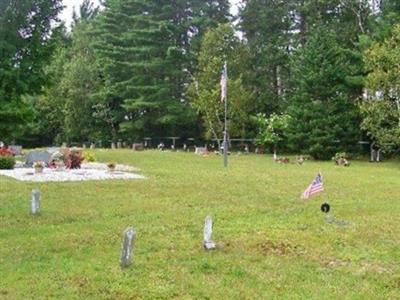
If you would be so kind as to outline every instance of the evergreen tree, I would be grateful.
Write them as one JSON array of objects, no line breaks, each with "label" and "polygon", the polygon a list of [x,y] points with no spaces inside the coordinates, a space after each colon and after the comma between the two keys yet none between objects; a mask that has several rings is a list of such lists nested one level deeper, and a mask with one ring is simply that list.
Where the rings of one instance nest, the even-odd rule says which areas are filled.
[{"label": "evergreen tree", "polygon": [[308,40],[303,49],[299,50],[298,56],[293,65],[293,92],[291,96],[291,102],[288,109],[288,113],[291,117],[288,136],[292,149],[297,152],[307,153],[318,159],[328,159],[338,151],[352,151],[360,138],[358,110],[355,101],[360,93],[362,86],[358,85],[359,80],[355,80],[361,71],[360,62],[356,63],[359,56],[354,57],[354,53],[341,47],[338,43],[334,34],[329,31],[316,31]]},{"label": "evergreen tree", "polygon": [[194,40],[200,37],[205,27],[212,23],[204,20],[212,20],[220,15],[226,15],[227,1],[175,1],[167,2],[134,0],[124,1],[110,1],[105,2],[105,10],[101,15],[97,27],[98,40],[95,45],[96,53],[99,59],[104,88],[96,95],[101,101],[99,105],[100,110],[109,121],[111,135],[114,140],[122,133],[132,138],[139,138],[147,135],[158,136],[188,134],[187,129],[195,127],[195,116],[186,100],[185,90],[196,64],[195,59]]},{"label": "evergreen tree", "polygon": [[288,88],[289,68],[289,52],[293,35],[292,30],[293,23],[291,14],[293,9],[293,1],[248,0],[250,1],[245,1],[246,5],[241,12],[241,17],[240,28],[243,32],[248,43],[248,46],[251,51],[247,61],[248,67],[244,74],[245,83],[256,95],[255,111],[270,114],[273,112],[280,111],[285,107],[284,97],[285,93]]}]

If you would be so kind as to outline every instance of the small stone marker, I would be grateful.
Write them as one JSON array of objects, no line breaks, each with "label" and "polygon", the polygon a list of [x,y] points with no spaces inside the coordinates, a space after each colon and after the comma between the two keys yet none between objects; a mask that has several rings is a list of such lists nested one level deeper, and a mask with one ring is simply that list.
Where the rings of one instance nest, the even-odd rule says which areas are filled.
[{"label": "small stone marker", "polygon": [[16,145],[10,145],[8,148],[13,154],[17,156],[21,155],[22,151],[22,146]]},{"label": "small stone marker", "polygon": [[132,145],[132,149],[135,151],[143,151],[145,146],[141,143],[133,143]]},{"label": "small stone marker", "polygon": [[134,244],[135,240],[136,232],[132,227],[128,227],[123,233],[123,240],[121,252],[120,264],[122,268],[124,268],[130,265],[132,260]]},{"label": "small stone marker", "polygon": [[95,149],[96,147],[95,143],[91,143],[90,148],[91,149]]},{"label": "small stone marker", "polygon": [[204,238],[203,245],[205,250],[212,250],[216,248],[216,244],[212,241],[212,227],[213,225],[211,216],[207,216],[205,219],[204,232]]},{"label": "small stone marker", "polygon": [[31,207],[31,213],[34,215],[36,215],[40,213],[40,196],[41,198],[40,190],[36,189],[34,190],[32,190]]},{"label": "small stone marker", "polygon": [[122,143],[123,142],[119,141],[117,143],[117,148],[120,149],[122,148]]},{"label": "small stone marker", "polygon": [[207,155],[208,153],[208,151],[206,147],[195,147],[195,154],[200,155]]},{"label": "small stone marker", "polygon": [[116,149],[116,146],[114,142],[112,142],[111,145],[111,149]]}]

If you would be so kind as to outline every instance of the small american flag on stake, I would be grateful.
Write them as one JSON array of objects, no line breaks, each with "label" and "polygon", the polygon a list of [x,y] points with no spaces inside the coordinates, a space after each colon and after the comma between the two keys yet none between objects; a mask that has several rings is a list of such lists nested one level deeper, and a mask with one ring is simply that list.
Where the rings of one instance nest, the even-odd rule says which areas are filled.
[{"label": "small american flag on stake", "polygon": [[322,176],[319,172],[318,175],[316,177],[303,193],[301,196],[301,199],[308,199],[313,195],[318,193],[324,191]]}]

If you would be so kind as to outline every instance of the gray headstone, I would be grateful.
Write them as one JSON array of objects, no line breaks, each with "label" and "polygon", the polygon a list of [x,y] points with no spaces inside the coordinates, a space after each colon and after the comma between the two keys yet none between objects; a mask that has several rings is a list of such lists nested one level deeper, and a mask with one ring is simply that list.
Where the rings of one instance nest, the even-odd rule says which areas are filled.
[{"label": "gray headstone", "polygon": [[119,140],[117,143],[117,148],[120,149],[122,148],[122,144]]},{"label": "gray headstone", "polygon": [[91,143],[90,148],[91,149],[95,149],[96,148],[95,143]]},{"label": "gray headstone", "polygon": [[121,252],[120,263],[121,267],[124,268],[128,266],[132,263],[133,252],[136,234],[136,232],[133,228],[129,227],[123,232],[123,239]]},{"label": "gray headstone", "polygon": [[111,149],[116,149],[116,146],[114,142],[112,142],[111,145]]},{"label": "gray headstone", "polygon": [[10,145],[8,148],[13,154],[18,156],[21,155],[22,151],[22,146],[16,145]]},{"label": "gray headstone", "polygon": [[144,150],[144,145],[141,143],[133,143],[132,145],[132,149],[135,151],[140,151]]},{"label": "gray headstone", "polygon": [[205,250],[212,250],[216,248],[216,244],[212,241],[212,232],[213,222],[211,216],[207,216],[205,219],[204,230],[204,236],[203,245]]},{"label": "gray headstone", "polygon": [[46,152],[50,152],[48,153],[52,154],[56,152],[60,152],[61,150],[61,148],[59,147],[49,147],[51,148],[47,148]]},{"label": "gray headstone", "polygon": [[47,164],[51,161],[51,155],[49,152],[45,151],[33,151],[29,153],[28,152],[25,163],[26,166],[32,167],[33,163],[40,161],[42,161]]},{"label": "gray headstone", "polygon": [[32,190],[31,205],[31,213],[34,215],[36,215],[40,213],[40,199],[41,197],[40,190],[36,189],[34,190]]}]

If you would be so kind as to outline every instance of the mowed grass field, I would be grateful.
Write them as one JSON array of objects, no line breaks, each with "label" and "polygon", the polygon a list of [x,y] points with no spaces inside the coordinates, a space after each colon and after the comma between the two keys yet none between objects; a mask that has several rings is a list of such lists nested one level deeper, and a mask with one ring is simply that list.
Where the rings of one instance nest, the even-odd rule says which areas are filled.
[{"label": "mowed grass field", "polygon": [[[114,161],[139,167],[146,180],[112,181],[96,181],[40,184],[19,182],[0,175],[0,299],[400,299],[400,163],[395,161],[376,164],[354,161],[349,168],[337,167],[331,162],[307,161],[302,167],[295,164],[282,165],[274,163],[269,155],[231,155],[229,169],[223,169],[221,156],[200,157],[190,153],[159,152],[155,151],[137,152],[126,150],[95,150],[98,161]],[[119,263],[122,230],[131,225],[138,231],[133,266],[124,270],[120,270]],[[202,248],[203,224],[207,213],[214,217],[214,239],[220,247],[217,251],[206,252]],[[300,201],[299,196],[319,171],[323,172],[326,192],[307,201]],[[35,217],[28,214],[31,190],[37,187],[42,191],[42,215]],[[326,201],[330,203],[332,215],[337,219],[352,222],[347,226],[326,223],[319,206]]]}]

